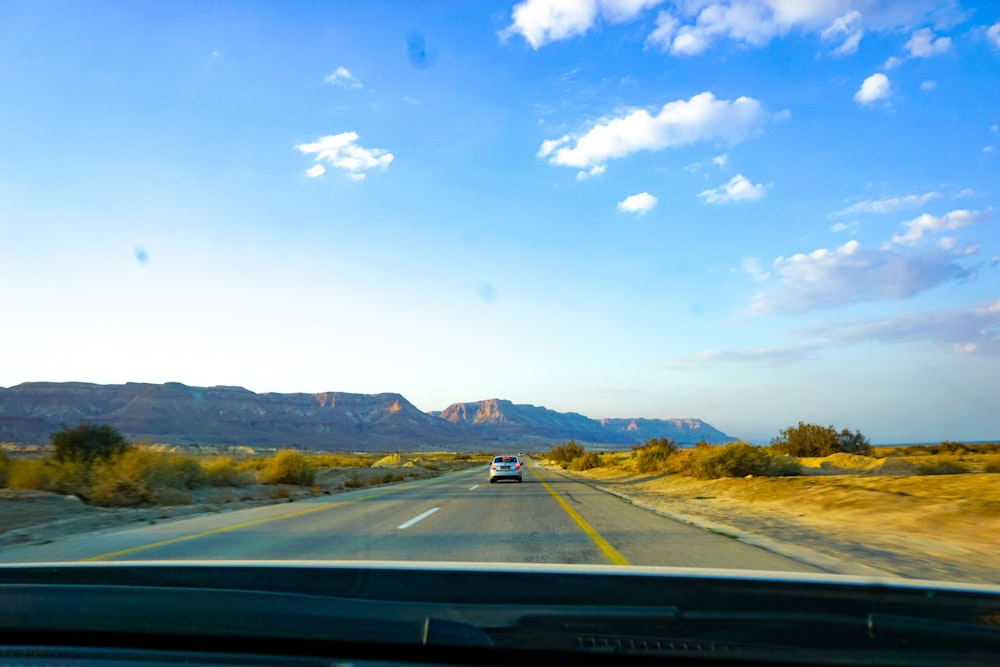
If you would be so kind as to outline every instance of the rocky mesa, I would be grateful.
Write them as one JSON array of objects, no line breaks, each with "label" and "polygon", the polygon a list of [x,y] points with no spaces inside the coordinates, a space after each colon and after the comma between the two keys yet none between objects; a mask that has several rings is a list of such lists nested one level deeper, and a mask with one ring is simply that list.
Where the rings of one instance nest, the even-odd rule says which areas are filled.
[{"label": "rocky mesa", "polygon": [[519,405],[500,399],[454,404],[440,412],[424,413],[398,393],[360,394],[342,392],[306,393],[255,393],[237,386],[194,387],[178,383],[105,385],[79,382],[33,382],[0,389],[0,441],[23,443],[46,443],[53,430],[85,422],[110,424],[131,440],[184,445],[207,444],[365,451],[450,449],[474,450],[516,443],[544,445],[569,439],[612,445],[637,444],[651,437],[670,437],[685,445],[699,441],[727,442],[733,439],[698,419],[592,419],[576,413],[562,413],[532,405]]}]

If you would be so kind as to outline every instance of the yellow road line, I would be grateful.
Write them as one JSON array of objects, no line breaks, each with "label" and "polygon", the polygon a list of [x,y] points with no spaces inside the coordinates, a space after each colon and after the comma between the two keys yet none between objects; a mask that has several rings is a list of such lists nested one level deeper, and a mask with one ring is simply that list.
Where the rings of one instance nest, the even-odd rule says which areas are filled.
[{"label": "yellow road line", "polygon": [[364,500],[379,497],[429,484],[432,480],[409,485],[404,488],[397,488],[354,499],[330,503],[285,514],[257,519],[169,539],[82,559],[78,562],[99,561],[195,539],[211,535],[218,534],[282,519],[290,518],[355,503]]},{"label": "yellow road line", "polygon": [[570,517],[592,541],[609,561],[615,565],[631,565],[631,563],[591,526],[571,507],[539,476],[532,465],[529,469],[536,478],[553,497]]}]

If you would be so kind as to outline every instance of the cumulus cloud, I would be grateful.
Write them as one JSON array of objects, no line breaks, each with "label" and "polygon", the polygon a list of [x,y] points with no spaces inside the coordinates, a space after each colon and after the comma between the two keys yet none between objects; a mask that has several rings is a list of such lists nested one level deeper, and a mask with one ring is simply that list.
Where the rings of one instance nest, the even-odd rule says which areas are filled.
[{"label": "cumulus cloud", "polygon": [[926,58],[942,54],[948,51],[951,47],[952,42],[949,37],[935,37],[933,31],[929,28],[923,28],[914,32],[904,46],[911,58]]},{"label": "cumulus cloud", "polygon": [[345,172],[352,180],[363,180],[367,172],[373,169],[386,169],[394,159],[392,153],[383,149],[368,149],[357,144],[358,136],[356,132],[346,132],[335,135],[324,136],[311,143],[296,145],[295,148],[304,154],[313,156],[317,164],[307,170],[307,176],[318,177],[325,173],[325,168],[322,163]]},{"label": "cumulus cloud", "polygon": [[642,215],[653,209],[656,205],[658,201],[656,197],[646,192],[644,192],[630,196],[617,204],[617,210]]},{"label": "cumulus cloud", "polygon": [[922,82],[920,86],[920,90],[926,91],[933,90],[937,85],[936,81],[932,80],[927,80]]},{"label": "cumulus cloud", "polygon": [[875,73],[864,80],[861,86],[854,96],[855,101],[862,104],[868,105],[880,100],[888,98],[891,92],[891,86],[890,81],[886,75],[881,73]]},{"label": "cumulus cloud", "polygon": [[935,246],[917,249],[889,246],[866,248],[852,240],[833,250],[824,248],[775,259],[773,263],[776,282],[754,295],[746,313],[753,315],[799,312],[820,308],[829,308],[852,303],[888,299],[903,299],[941,284],[970,278],[975,272],[961,265],[955,255]]},{"label": "cumulus cloud", "polygon": [[535,50],[547,43],[583,35],[591,29],[601,19],[614,23],[629,21],[648,8],[661,4],[664,0],[525,0],[515,6],[512,12],[512,24],[499,34],[504,39],[516,34],[521,35]]},{"label": "cumulus cloud", "polygon": [[767,187],[762,184],[754,184],[742,174],[738,174],[725,184],[720,187],[703,191],[697,195],[708,203],[727,203],[741,201],[752,201],[760,199],[765,196]]},{"label": "cumulus cloud", "polygon": [[832,214],[836,216],[851,215],[861,213],[889,213],[908,208],[916,208],[940,196],[937,192],[930,191],[925,193],[860,201]]},{"label": "cumulus cloud", "polygon": [[347,68],[340,66],[335,71],[324,78],[325,82],[344,87],[357,88],[363,88],[362,84]]},{"label": "cumulus cloud", "polygon": [[943,231],[956,229],[985,222],[992,217],[992,210],[976,212],[962,209],[953,211],[941,216],[935,216],[928,214],[921,215],[903,224],[904,230],[902,234],[892,236],[891,244],[914,245],[923,239],[926,234],[935,234]]},{"label": "cumulus cloud", "polygon": [[599,123],[574,140],[570,135],[543,142],[537,154],[552,164],[586,169],[642,150],[658,150],[706,141],[718,141],[734,144],[746,139],[757,132],[770,115],[755,98],[742,97],[732,101],[717,99],[711,92],[704,92],[686,100],[679,100],[665,104],[655,116],[642,109]]}]

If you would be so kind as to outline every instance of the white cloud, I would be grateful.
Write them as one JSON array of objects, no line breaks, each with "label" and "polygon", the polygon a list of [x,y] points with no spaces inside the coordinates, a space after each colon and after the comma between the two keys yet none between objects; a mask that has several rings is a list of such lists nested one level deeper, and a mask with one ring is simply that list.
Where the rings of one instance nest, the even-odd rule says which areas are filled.
[{"label": "white cloud", "polygon": [[854,232],[857,228],[857,223],[849,223],[839,222],[834,224],[830,228],[832,232],[838,233],[848,231]]},{"label": "white cloud", "polygon": [[942,54],[948,51],[951,47],[951,39],[948,37],[939,37],[935,38],[933,31],[929,28],[923,28],[914,32],[909,40],[904,46],[908,52],[910,58],[926,58]]},{"label": "white cloud", "polygon": [[920,86],[920,90],[926,91],[933,90],[937,85],[936,81],[932,80],[927,80],[922,82]]},{"label": "white cloud", "polygon": [[574,141],[569,135],[542,143],[536,156],[546,158],[553,164],[584,169],[643,150],[658,150],[705,141],[720,141],[732,144],[743,140],[754,134],[770,116],[756,99],[741,97],[733,101],[716,99],[712,93],[704,92],[686,100],[679,100],[665,104],[655,117],[643,109],[599,123]]},{"label": "white cloud", "polygon": [[883,246],[879,248],[865,248],[853,239],[834,250],[824,248],[774,260],[773,265],[778,280],[754,295],[746,312],[751,315],[799,312],[866,301],[906,298],[941,284],[971,277],[975,272],[959,264],[954,255],[935,246],[928,246],[918,249]]},{"label": "white cloud", "polygon": [[987,38],[996,48],[1000,48],[1000,20],[998,22],[989,27],[986,31]]},{"label": "white cloud", "polygon": [[347,68],[341,66],[323,79],[328,83],[345,87],[356,88],[363,88],[362,84]]},{"label": "white cloud", "polygon": [[597,165],[588,170],[583,170],[579,171],[576,177],[577,180],[583,180],[601,175],[606,172],[606,165]]},{"label": "white cloud", "polygon": [[646,192],[644,192],[630,196],[617,204],[617,209],[624,212],[635,213],[641,216],[655,207],[658,201],[656,197]]},{"label": "white cloud", "polygon": [[871,104],[879,100],[888,98],[891,92],[891,85],[887,75],[880,73],[875,73],[864,80],[861,86],[854,96],[855,101],[864,104]]},{"label": "white cloud", "polygon": [[930,192],[894,197],[887,197],[875,200],[866,200],[855,203],[833,214],[837,216],[861,213],[889,213],[908,208],[914,208],[924,205],[929,201],[940,196],[938,192]]},{"label": "white cloud", "polygon": [[596,25],[600,18],[613,23],[630,21],[643,11],[665,0],[525,0],[515,6],[512,12],[512,24],[499,34],[504,39],[519,33],[535,50],[547,43],[583,35]]},{"label": "white cloud", "polygon": [[904,62],[901,58],[894,56],[890,56],[886,61],[883,66],[884,69],[888,71],[896,67]]},{"label": "white cloud", "polygon": [[713,157],[712,161],[714,165],[721,167],[725,166],[727,162],[728,158],[728,154],[723,153],[717,156]]},{"label": "white cloud", "polygon": [[833,21],[831,25],[821,32],[821,38],[828,41],[842,39],[841,44],[832,52],[836,55],[848,55],[856,53],[859,44],[864,32],[862,26],[862,14],[856,10],[851,10]]},{"label": "white cloud", "polygon": [[757,200],[765,196],[767,187],[762,184],[754,184],[741,174],[737,174],[725,184],[720,187],[703,191],[697,196],[709,203],[727,203],[739,201],[750,201]]},{"label": "white cloud", "polygon": [[880,319],[842,323],[821,323],[802,330],[801,334],[820,338],[823,344],[859,344],[868,342],[926,344],[960,353],[994,356],[1000,356],[1000,299],[989,302],[974,303],[952,308],[915,311]]},{"label": "white cloud", "polygon": [[[385,170],[395,158],[389,151],[382,149],[373,149],[365,148],[357,144],[358,135],[353,132],[345,132],[340,134],[324,136],[311,143],[298,145],[294,147],[305,155],[313,155],[316,162],[347,172],[348,176],[354,180],[364,180],[367,171],[377,168]],[[308,173],[312,177],[320,176],[313,166]]]},{"label": "white cloud", "polygon": [[947,230],[952,230],[985,222],[992,217],[992,210],[976,212],[963,209],[952,211],[942,216],[935,216],[928,214],[921,215],[903,224],[905,231],[899,235],[892,235],[890,243],[895,244],[913,245],[917,243],[927,234],[933,234]]},{"label": "white cloud", "polygon": [[315,178],[321,176],[325,174],[326,170],[324,166],[320,164],[316,164],[305,171],[307,176],[311,178]]},{"label": "white cloud", "polygon": [[771,274],[762,268],[759,258],[753,257],[745,257],[741,263],[742,269],[748,274],[752,276],[755,281],[762,282],[770,278]]}]

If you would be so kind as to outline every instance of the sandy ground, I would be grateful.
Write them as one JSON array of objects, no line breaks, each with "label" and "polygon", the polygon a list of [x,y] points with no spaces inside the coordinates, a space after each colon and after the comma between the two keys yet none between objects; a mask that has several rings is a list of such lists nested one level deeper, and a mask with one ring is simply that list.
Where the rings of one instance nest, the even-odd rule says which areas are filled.
[{"label": "sandy ground", "polygon": [[602,468],[580,473],[567,473],[596,483],[599,488],[659,512],[836,571],[839,564],[848,563],[855,572],[938,580],[1000,584],[1000,474],[909,476],[830,474],[798,477],[702,480],[673,476],[636,476],[619,469]]},{"label": "sandy ground", "polygon": [[29,543],[47,543],[68,535],[108,529],[122,528],[141,523],[155,523],[203,513],[229,511],[341,492],[376,481],[381,484],[417,480],[484,463],[463,461],[407,460],[391,454],[370,467],[320,468],[314,487],[254,484],[242,487],[210,487],[191,490],[192,500],[191,504],[132,508],[107,508],[88,505],[75,497],[40,491],[0,489],[0,548]]}]

